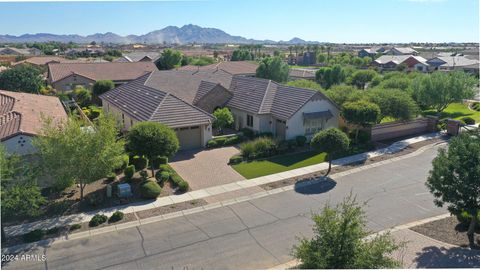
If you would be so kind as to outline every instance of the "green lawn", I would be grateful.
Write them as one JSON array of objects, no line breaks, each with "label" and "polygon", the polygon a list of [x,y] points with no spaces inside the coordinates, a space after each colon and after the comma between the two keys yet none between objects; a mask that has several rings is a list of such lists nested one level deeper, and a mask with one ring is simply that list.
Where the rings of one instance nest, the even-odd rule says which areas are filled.
[{"label": "green lawn", "polygon": [[247,162],[242,163],[232,166],[236,171],[246,178],[250,179],[263,176],[286,171],[299,168],[316,164],[321,163],[325,161],[326,153],[320,153],[312,151],[294,154],[290,154],[257,161]]},{"label": "green lawn", "polygon": [[[480,112],[475,111],[468,108],[467,105],[460,103],[453,103],[447,107],[440,115],[440,118],[450,118],[454,119],[459,120],[464,117],[470,117],[474,119],[475,119],[476,123],[480,122]],[[436,115],[436,111],[432,110],[428,110],[423,112],[426,115]]]}]

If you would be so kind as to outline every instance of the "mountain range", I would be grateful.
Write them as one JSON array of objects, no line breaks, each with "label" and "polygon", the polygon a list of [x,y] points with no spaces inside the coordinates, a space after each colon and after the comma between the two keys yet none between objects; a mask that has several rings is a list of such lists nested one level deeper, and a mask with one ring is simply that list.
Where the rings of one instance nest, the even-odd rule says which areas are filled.
[{"label": "mountain range", "polygon": [[104,33],[100,33],[84,36],[74,34],[62,35],[44,33],[30,34],[26,34],[18,36],[8,35],[0,35],[0,43],[46,42],[51,41],[69,43],[67,42],[82,43],[89,43],[93,41],[97,43],[131,44],[133,43],[156,44],[160,44],[164,43],[169,44],[190,44],[194,43],[201,44],[269,44],[319,44],[315,41],[308,41],[295,37],[288,41],[259,40],[249,39],[239,36],[233,36],[219,29],[213,28],[206,28],[190,24],[181,27],[171,26],[166,27],[160,30],[156,30],[143,35],[133,35],[121,36],[110,32]]}]

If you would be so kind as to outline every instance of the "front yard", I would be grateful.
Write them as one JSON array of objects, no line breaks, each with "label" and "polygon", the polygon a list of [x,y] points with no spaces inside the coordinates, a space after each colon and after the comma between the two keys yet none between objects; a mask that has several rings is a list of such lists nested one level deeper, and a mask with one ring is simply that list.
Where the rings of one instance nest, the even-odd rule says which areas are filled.
[{"label": "front yard", "polygon": [[232,166],[236,171],[246,178],[250,179],[263,176],[286,171],[291,170],[324,162],[326,157],[326,153],[319,153],[315,151],[307,151],[309,152],[304,152],[273,157],[262,160],[258,160],[249,162],[245,162],[238,164]]}]

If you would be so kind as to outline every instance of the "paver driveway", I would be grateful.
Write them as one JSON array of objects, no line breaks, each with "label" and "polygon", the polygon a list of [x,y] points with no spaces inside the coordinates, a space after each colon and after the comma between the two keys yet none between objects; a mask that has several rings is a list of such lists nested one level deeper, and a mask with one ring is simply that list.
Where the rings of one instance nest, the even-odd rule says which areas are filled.
[{"label": "paver driveway", "polygon": [[229,158],[239,153],[238,149],[232,146],[215,149],[200,149],[179,152],[175,157],[170,160],[170,164],[182,178],[189,182],[191,188],[195,190],[234,182],[246,179],[228,165]]}]

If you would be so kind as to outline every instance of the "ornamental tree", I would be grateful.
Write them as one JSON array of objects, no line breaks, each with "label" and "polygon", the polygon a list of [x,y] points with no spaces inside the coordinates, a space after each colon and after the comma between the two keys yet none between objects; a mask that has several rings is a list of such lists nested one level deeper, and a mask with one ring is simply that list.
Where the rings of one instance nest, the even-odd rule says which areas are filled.
[{"label": "ornamental tree", "polygon": [[330,128],[332,129],[323,130],[315,134],[311,141],[311,146],[317,150],[321,152],[326,152],[329,163],[328,169],[324,176],[328,176],[331,170],[332,160],[336,158],[340,154],[348,150],[349,146],[349,139],[347,135],[339,129],[335,128]]},{"label": "ornamental tree", "polygon": [[366,216],[364,211],[355,198],[350,195],[334,208],[327,203],[320,214],[314,214],[312,218],[315,224],[313,228],[314,234],[313,239],[301,238],[299,244],[293,247],[293,256],[302,263],[297,267],[304,269],[367,269],[394,268],[399,266],[399,262],[392,257],[393,252],[399,249],[401,245],[396,243],[389,233],[379,234],[369,239],[366,239],[370,233],[366,227]]},{"label": "ornamental tree", "polygon": [[475,246],[474,236],[476,224],[480,209],[480,128],[475,130],[461,133],[459,136],[451,139],[447,150],[443,148],[439,150],[437,157],[432,161],[433,167],[429,174],[426,184],[428,188],[435,198],[434,203],[440,207],[447,205],[447,209],[453,214],[459,215],[464,210],[471,216],[467,234],[471,248]]},{"label": "ornamental tree", "polygon": [[182,58],[182,53],[179,51],[170,49],[166,49],[164,50],[163,50],[156,64],[158,69],[163,70],[169,70],[180,65]]},{"label": "ornamental tree", "polygon": [[278,82],[285,82],[288,80],[289,72],[289,68],[287,64],[279,57],[268,57],[263,59],[260,64],[256,71],[256,77],[268,79]]},{"label": "ornamental tree", "polygon": [[38,93],[43,84],[42,74],[41,70],[33,66],[26,64],[21,64],[14,67],[4,71],[0,73],[0,89],[11,91],[31,93]]},{"label": "ornamental tree", "polygon": [[222,108],[215,110],[213,113],[214,118],[215,116],[215,121],[213,122],[213,126],[217,128],[222,135],[223,133],[223,129],[233,124],[234,120],[233,116],[229,109],[225,107],[226,108]]},{"label": "ornamental tree", "polygon": [[152,173],[152,177],[154,177],[154,162],[151,161],[159,156],[170,157],[174,155],[179,150],[179,142],[177,137],[175,131],[163,124],[156,122],[139,122],[134,125],[127,134],[127,149],[136,155],[145,156],[149,161]]},{"label": "ornamental tree", "polygon": [[342,111],[342,115],[348,123],[353,124],[357,126],[355,136],[355,141],[357,144],[359,130],[358,126],[365,128],[370,126],[374,124],[379,120],[381,112],[379,106],[373,103],[363,100],[353,102],[348,102],[343,105]]}]

